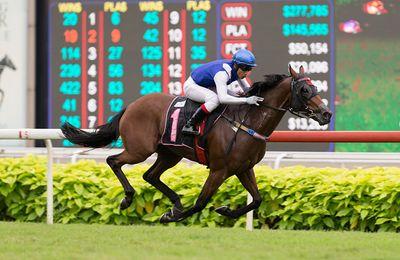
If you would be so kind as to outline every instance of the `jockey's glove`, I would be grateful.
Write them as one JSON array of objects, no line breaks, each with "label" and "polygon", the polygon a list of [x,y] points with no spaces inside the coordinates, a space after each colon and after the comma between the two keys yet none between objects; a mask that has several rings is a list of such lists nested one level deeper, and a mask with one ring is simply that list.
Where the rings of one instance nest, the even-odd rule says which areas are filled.
[{"label": "jockey's glove", "polygon": [[262,102],[264,99],[264,98],[256,96],[251,96],[246,98],[246,103],[252,105],[257,105],[257,106],[259,105],[258,102]]}]

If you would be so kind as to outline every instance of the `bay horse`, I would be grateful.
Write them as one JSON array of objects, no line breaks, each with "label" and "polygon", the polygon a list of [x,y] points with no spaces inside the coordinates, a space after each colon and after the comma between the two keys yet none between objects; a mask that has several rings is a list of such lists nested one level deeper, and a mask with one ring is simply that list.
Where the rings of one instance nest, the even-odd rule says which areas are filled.
[{"label": "bay horse", "polygon": [[[266,151],[266,137],[270,135],[277,126],[287,110],[299,116],[314,118],[321,125],[328,124],[332,115],[331,111],[323,102],[311,80],[304,75],[304,69],[300,66],[300,74],[289,66],[290,76],[284,75],[266,75],[264,81],[254,83],[246,95],[257,95],[263,97],[264,101],[259,106],[241,105],[229,105],[222,116],[214,125],[206,137],[210,172],[208,177],[194,206],[185,210],[182,205],[178,194],[161,181],[160,177],[164,171],[174,166],[184,157],[190,160],[197,161],[191,148],[163,146],[160,142],[164,129],[167,110],[174,97],[170,95],[157,93],[144,96],[131,103],[108,123],[97,127],[96,132],[86,132],[73,126],[68,123],[64,123],[61,128],[66,138],[73,143],[87,147],[104,147],[121,136],[125,150],[120,154],[109,156],[106,160],[124,188],[125,196],[122,200],[120,206],[122,210],[127,208],[131,205],[135,191],[121,169],[124,164],[136,164],[142,162],[154,153],[158,154],[156,161],[144,174],[143,178],[169,198],[173,205],[171,209],[160,217],[160,222],[164,223],[180,221],[203,209],[220,186],[229,176],[236,175],[246,190],[251,194],[253,201],[249,204],[233,210],[227,206],[223,206],[216,209],[219,214],[232,218],[236,218],[259,207],[261,200],[254,173],[253,168],[264,156]],[[253,130],[260,138],[256,138],[243,130],[233,127],[242,125]]]}]

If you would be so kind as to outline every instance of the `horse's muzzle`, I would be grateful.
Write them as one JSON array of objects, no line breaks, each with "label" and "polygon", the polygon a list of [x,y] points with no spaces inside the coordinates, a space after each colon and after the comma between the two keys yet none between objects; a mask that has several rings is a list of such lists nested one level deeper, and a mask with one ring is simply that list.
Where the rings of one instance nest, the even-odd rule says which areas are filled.
[{"label": "horse's muzzle", "polygon": [[332,114],[332,113],[328,107],[324,104],[321,104],[320,107],[321,114],[322,116],[320,124],[323,125],[329,124],[331,120]]},{"label": "horse's muzzle", "polygon": [[323,103],[319,105],[319,112],[317,113],[315,113],[314,119],[321,125],[325,125],[330,123],[332,115],[332,113],[328,107]]},{"label": "horse's muzzle", "polygon": [[332,112],[330,111],[326,111],[322,113],[322,117],[324,121],[327,121],[325,122],[329,123],[332,116]]}]

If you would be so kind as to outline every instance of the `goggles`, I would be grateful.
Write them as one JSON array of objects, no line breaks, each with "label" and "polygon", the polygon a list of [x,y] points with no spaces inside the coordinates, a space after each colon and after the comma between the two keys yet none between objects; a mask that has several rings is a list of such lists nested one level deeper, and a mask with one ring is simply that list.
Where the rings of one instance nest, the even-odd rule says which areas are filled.
[{"label": "goggles", "polygon": [[246,65],[238,65],[239,68],[243,71],[250,71],[254,68],[252,66]]}]

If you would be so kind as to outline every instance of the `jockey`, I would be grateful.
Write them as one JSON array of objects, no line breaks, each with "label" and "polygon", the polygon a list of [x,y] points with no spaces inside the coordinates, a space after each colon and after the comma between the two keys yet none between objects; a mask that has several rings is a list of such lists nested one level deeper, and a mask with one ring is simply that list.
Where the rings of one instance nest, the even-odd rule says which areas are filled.
[{"label": "jockey", "polygon": [[204,64],[194,70],[184,84],[184,89],[186,97],[197,102],[203,103],[196,111],[183,128],[182,131],[183,134],[198,135],[199,131],[195,127],[204,117],[215,109],[221,104],[252,104],[256,105],[264,99],[256,96],[246,97],[236,97],[228,94],[228,85],[234,81],[238,82],[244,93],[250,86],[246,79],[247,74],[256,66],[255,57],[252,52],[246,49],[241,49],[233,55],[232,60],[218,60]]}]

